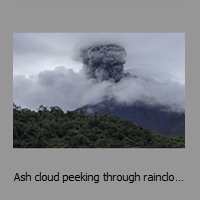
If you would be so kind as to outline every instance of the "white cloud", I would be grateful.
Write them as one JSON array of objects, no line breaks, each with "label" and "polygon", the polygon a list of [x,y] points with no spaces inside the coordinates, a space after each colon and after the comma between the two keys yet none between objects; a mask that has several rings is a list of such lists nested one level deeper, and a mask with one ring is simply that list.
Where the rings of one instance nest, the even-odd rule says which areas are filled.
[{"label": "white cloud", "polygon": [[39,73],[38,76],[34,76],[27,78],[25,76],[19,75],[14,76],[13,84],[14,98],[14,102],[18,105],[34,109],[38,108],[42,104],[46,106],[58,106],[65,110],[73,110],[84,105],[100,103],[105,97],[115,98],[118,103],[130,105],[138,101],[141,101],[147,104],[153,105],[157,104],[164,105],[168,105],[173,110],[184,112],[185,89],[184,85],[169,80],[162,83],[154,80],[146,80],[142,78],[127,78],[117,83],[109,81],[98,82],[93,79],[87,80],[82,70],[77,73],[70,69],[66,69],[63,67],[59,67],[52,70],[47,70]]}]

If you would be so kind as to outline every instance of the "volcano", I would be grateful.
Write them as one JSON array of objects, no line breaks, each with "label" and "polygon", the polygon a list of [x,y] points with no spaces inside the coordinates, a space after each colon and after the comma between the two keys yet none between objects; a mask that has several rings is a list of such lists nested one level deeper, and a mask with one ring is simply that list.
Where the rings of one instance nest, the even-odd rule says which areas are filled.
[{"label": "volcano", "polygon": [[[185,114],[176,112],[171,110],[165,105],[159,105],[159,101],[157,105],[146,104],[140,101],[127,105],[121,104],[114,100],[108,97],[109,100],[102,101],[101,103],[95,104],[90,104],[75,110],[77,111],[81,109],[92,115],[96,112],[98,115],[105,114],[110,114],[115,115],[125,120],[131,120],[145,129],[149,129],[154,132],[159,134],[172,135],[185,135]],[[108,44],[106,45],[94,45],[80,50],[80,57],[84,65],[85,71],[88,78],[92,78],[98,80],[99,82],[106,81],[112,81],[117,84],[124,79],[134,81],[134,79],[138,77],[130,74],[131,73],[124,73],[124,66],[127,54],[124,48],[120,46],[113,44]],[[131,76],[133,79],[126,78]]]},{"label": "volcano", "polygon": [[179,113],[167,110],[167,107],[161,106],[154,106],[146,105],[143,103],[139,102],[131,106],[125,105],[120,105],[120,104],[109,101],[105,101],[101,103],[94,105],[87,105],[81,108],[79,108],[75,111],[79,111],[81,109],[85,110],[87,114],[94,115],[95,113],[98,115],[107,114],[111,114],[119,117],[122,119],[126,120],[130,120],[134,123],[141,126],[144,129],[148,129],[155,133],[167,135],[179,135],[184,136],[185,134],[185,113]]}]

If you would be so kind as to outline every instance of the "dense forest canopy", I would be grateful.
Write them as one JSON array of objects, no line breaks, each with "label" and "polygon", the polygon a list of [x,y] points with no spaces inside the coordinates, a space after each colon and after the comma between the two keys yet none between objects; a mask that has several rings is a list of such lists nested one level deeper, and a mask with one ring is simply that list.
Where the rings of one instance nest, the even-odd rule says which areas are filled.
[{"label": "dense forest canopy", "polygon": [[156,134],[147,129],[145,129],[129,120],[121,120],[120,118],[113,115],[105,114],[98,116],[95,112],[93,116],[86,114],[84,110],[82,109],[77,112],[73,111],[69,111],[65,112],[57,106],[54,106],[48,109],[42,105],[39,107],[37,111],[33,111],[26,108],[22,108],[13,103],[13,147],[16,148],[185,148],[185,136],[169,136]]}]

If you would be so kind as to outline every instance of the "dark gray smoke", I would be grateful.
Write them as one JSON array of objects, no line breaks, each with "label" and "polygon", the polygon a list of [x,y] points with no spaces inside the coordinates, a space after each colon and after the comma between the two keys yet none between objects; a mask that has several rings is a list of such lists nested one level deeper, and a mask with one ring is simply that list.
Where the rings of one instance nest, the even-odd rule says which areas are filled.
[{"label": "dark gray smoke", "polygon": [[115,81],[116,82],[120,81],[122,78],[131,75],[128,73],[124,73],[124,68],[123,64],[125,64],[125,58],[127,54],[124,48],[120,46],[112,44],[107,44],[109,45],[94,45],[88,48],[84,49],[81,50],[80,57],[81,57],[84,64],[86,73],[89,79],[90,78],[95,78],[101,81],[104,80],[108,80],[110,79]]}]

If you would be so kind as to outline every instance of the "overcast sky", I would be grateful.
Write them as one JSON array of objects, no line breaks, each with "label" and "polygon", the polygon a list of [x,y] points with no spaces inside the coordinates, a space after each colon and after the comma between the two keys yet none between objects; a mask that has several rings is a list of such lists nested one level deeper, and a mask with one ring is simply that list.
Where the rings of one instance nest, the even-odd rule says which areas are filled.
[{"label": "overcast sky", "polygon": [[[15,33],[13,36],[13,102],[20,106],[32,109],[36,109],[42,104],[46,106],[58,106],[65,110],[72,110],[89,103],[97,103],[101,101],[104,96],[111,96],[121,103],[130,104],[137,100],[141,100],[150,103],[167,104],[177,111],[184,110],[185,104],[185,33]],[[79,49],[82,47],[88,47],[94,44],[103,44],[109,43],[121,45],[127,52],[126,62],[124,65],[125,71],[129,72],[133,75],[137,75],[138,79],[122,81],[116,84],[106,81],[99,83],[95,83],[94,80],[88,80],[85,75],[83,69],[83,65],[79,57]]]}]

